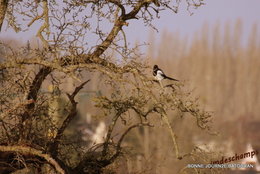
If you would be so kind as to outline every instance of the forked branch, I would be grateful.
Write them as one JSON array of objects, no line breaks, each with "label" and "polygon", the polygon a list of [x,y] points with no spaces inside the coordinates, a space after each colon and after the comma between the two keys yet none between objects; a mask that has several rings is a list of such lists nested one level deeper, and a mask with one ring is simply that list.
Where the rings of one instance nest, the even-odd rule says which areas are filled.
[{"label": "forked branch", "polygon": [[62,137],[65,130],[73,119],[77,114],[77,103],[74,98],[78,93],[84,86],[86,84],[90,81],[90,79],[86,81],[79,86],[75,88],[74,92],[70,95],[71,94],[67,94],[69,99],[71,103],[71,108],[69,113],[65,120],[63,121],[62,126],[58,129],[57,134],[52,143],[49,145],[51,154],[54,156],[57,156],[58,148],[59,143],[61,138]]}]

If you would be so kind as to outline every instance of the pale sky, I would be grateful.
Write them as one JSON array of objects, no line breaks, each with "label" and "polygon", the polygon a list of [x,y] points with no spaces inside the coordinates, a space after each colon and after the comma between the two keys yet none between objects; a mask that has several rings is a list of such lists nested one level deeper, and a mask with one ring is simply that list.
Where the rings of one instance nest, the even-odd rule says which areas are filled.
[{"label": "pale sky", "polygon": [[[185,4],[182,4],[178,14],[168,12],[164,12],[159,19],[154,20],[154,24],[160,32],[156,33],[155,31],[155,37],[160,38],[161,34],[166,30],[169,32],[174,32],[178,31],[182,36],[192,37],[195,31],[198,31],[202,28],[203,24],[207,22],[210,26],[214,26],[215,23],[218,22],[224,25],[225,23],[230,22],[232,25],[238,19],[242,20],[244,28],[243,29],[243,33],[245,36],[249,33],[251,28],[254,23],[258,23],[258,28],[260,28],[260,0],[204,0],[206,4],[193,12],[195,13],[191,16],[190,16],[189,12],[187,12]],[[143,42],[147,41],[149,33],[152,32],[150,28],[144,26],[142,22],[137,20],[135,21],[131,21],[128,27],[123,27],[128,35],[128,41],[132,43],[136,41]],[[16,34],[12,29],[5,30],[7,26],[3,26],[2,31],[0,34],[0,38],[3,37],[7,37],[16,38],[25,42],[36,33],[28,32]]]},{"label": "pale sky", "polygon": [[[191,37],[196,31],[199,31],[206,22],[211,26],[218,22],[223,25],[228,22],[233,24],[238,20],[236,19],[241,19],[244,27],[243,30],[243,34],[247,36],[251,29],[251,28],[254,23],[257,23],[258,27],[258,33],[260,26],[260,0],[204,0],[206,4],[193,12],[195,13],[191,17],[189,13],[188,13],[184,4],[181,7],[180,12],[176,14],[169,13],[164,13],[161,18],[155,21],[155,25],[159,31],[159,33],[155,33],[155,37],[159,38],[163,31],[166,30],[169,32],[174,32],[178,31],[181,35],[185,36],[187,35]],[[135,29],[139,31],[134,33],[133,40],[142,38],[146,41],[148,37],[150,29],[146,27],[143,27],[139,21],[139,25],[129,26],[127,30],[130,34],[132,29]]]}]

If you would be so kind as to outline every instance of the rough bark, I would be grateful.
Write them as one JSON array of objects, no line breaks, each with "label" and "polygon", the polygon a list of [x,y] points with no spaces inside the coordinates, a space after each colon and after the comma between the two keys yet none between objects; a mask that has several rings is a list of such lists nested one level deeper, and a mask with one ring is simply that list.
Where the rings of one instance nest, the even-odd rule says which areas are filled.
[{"label": "rough bark", "polygon": [[2,27],[2,26],[5,16],[7,9],[8,4],[8,0],[0,0],[0,32]]},{"label": "rough bark", "polygon": [[0,146],[0,151],[5,152],[12,152],[24,154],[29,154],[37,156],[42,158],[46,160],[47,162],[48,163],[55,168],[56,171],[61,174],[65,174],[65,172],[61,167],[56,160],[53,159],[50,155],[46,154],[41,151],[30,147],[18,146]]}]

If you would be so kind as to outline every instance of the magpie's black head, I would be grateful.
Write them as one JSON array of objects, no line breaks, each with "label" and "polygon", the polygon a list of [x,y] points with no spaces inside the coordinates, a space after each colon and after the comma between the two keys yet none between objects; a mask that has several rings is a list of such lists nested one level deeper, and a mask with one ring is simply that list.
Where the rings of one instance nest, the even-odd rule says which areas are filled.
[{"label": "magpie's black head", "polygon": [[158,69],[158,65],[154,65],[153,69]]}]

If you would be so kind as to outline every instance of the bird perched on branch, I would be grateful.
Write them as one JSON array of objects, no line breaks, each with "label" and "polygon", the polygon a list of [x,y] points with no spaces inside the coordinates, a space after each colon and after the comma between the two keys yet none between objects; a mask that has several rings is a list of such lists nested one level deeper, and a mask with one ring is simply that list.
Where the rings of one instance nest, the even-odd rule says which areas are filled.
[{"label": "bird perched on branch", "polygon": [[160,81],[164,79],[167,79],[175,81],[179,81],[179,80],[166,76],[162,70],[157,66],[159,65],[154,65],[153,70],[153,76],[154,76],[156,80]]}]

